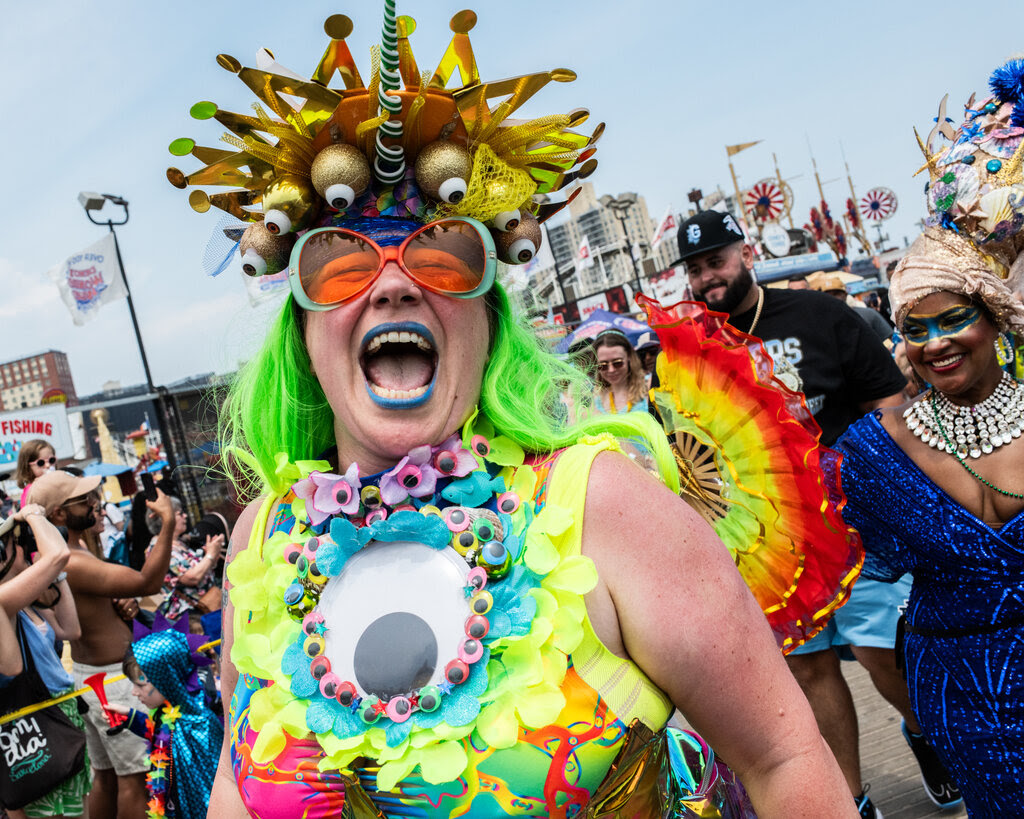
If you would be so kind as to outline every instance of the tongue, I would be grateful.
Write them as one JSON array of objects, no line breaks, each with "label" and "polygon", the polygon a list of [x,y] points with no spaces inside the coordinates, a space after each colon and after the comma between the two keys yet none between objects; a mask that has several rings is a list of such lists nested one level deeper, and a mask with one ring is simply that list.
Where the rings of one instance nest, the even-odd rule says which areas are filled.
[{"label": "tongue", "polygon": [[433,376],[433,363],[431,358],[422,352],[410,350],[401,352],[394,351],[378,353],[367,360],[365,368],[368,379],[377,386],[396,390],[411,390],[428,384]]}]

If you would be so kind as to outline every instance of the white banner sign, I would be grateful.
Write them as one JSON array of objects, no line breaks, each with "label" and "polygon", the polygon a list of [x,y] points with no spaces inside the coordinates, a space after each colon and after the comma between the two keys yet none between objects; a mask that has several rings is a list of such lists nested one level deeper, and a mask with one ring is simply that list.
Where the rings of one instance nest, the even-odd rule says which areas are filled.
[{"label": "white banner sign", "polygon": [[16,466],[19,451],[23,443],[33,439],[44,439],[52,446],[58,459],[75,457],[75,449],[69,426],[66,405],[59,403],[0,413],[0,469],[7,469]]},{"label": "white banner sign", "polygon": [[109,233],[104,238],[82,251],[69,257],[48,271],[48,275],[58,286],[62,299],[71,313],[74,323],[79,326],[94,318],[99,308],[105,304],[124,298],[127,293],[122,273],[118,265],[113,233]]},{"label": "white banner sign", "polygon": [[671,205],[669,205],[663,218],[656,229],[651,239],[650,244],[652,252],[659,247],[661,243],[667,239],[675,237],[678,229],[675,216],[672,211]]},{"label": "white banner sign", "polygon": [[576,256],[576,268],[579,270],[590,268],[594,265],[594,260],[592,255],[588,236],[585,235],[578,249]]}]

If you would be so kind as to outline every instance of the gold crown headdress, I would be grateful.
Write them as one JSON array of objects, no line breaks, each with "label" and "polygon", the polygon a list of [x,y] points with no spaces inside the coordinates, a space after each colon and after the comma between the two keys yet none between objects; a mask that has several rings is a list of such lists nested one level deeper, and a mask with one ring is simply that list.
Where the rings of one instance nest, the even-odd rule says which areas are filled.
[{"label": "gold crown headdress", "polygon": [[[298,231],[360,217],[396,217],[426,222],[446,216],[469,216],[491,225],[500,259],[510,265],[528,262],[542,242],[539,223],[561,209],[579,192],[577,181],[591,174],[598,163],[592,157],[603,123],[589,136],[573,131],[589,117],[585,109],[523,121],[509,117],[549,81],[572,82],[575,73],[563,68],[494,82],[481,82],[468,34],[477,21],[473,11],[461,11],[450,19],[453,37],[435,72],[421,74],[408,40],[417,25],[411,17],[396,17],[394,0],[386,0],[381,46],[372,47],[370,81],[365,85],[346,42],[354,27],[346,15],[331,15],[323,25],[330,41],[309,81],[275,66],[275,71],[247,68],[226,53],[217,56],[218,65],[239,76],[258,98],[253,115],[231,113],[210,102],[197,102],[190,111],[195,120],[215,119],[229,131],[223,138],[234,150],[198,146],[192,138],[175,139],[169,149],[175,156],[193,155],[206,165],[189,175],[172,166],[166,174],[176,188],[195,187],[188,200],[198,213],[216,206],[249,225],[240,239],[244,270],[252,276],[284,270]],[[203,187],[226,186],[234,190],[209,194]],[[447,88],[456,70],[463,85]],[[328,87],[337,74],[345,88]]]}]

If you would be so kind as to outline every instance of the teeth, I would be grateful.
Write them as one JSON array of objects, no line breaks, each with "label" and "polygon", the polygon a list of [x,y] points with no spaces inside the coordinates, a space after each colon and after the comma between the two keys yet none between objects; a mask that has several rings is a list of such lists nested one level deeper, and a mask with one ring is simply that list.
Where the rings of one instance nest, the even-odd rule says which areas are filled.
[{"label": "teeth", "polygon": [[385,343],[411,343],[415,344],[422,350],[426,352],[433,352],[433,348],[427,340],[415,332],[403,332],[392,331],[382,333],[374,337],[368,344],[366,350],[367,353],[374,353]]},{"label": "teeth", "polygon": [[941,368],[952,364],[960,360],[964,357],[962,354],[957,354],[943,359],[931,361],[931,366],[934,368]]},{"label": "teeth", "polygon": [[383,398],[398,400],[406,400],[419,397],[423,395],[427,392],[429,385],[425,385],[411,390],[398,390],[382,387],[370,382],[369,386],[373,393]]}]

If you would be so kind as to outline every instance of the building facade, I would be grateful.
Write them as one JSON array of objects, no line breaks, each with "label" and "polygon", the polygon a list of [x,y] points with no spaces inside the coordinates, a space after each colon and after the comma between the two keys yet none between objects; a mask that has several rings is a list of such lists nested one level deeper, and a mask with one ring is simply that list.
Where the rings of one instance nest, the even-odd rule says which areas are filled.
[{"label": "building facade", "polygon": [[56,395],[57,390],[65,394],[68,407],[77,404],[78,400],[66,354],[55,349],[42,352],[0,364],[0,409],[7,410],[38,406],[47,398]]},{"label": "building facade", "polygon": [[[555,305],[579,299],[625,283],[634,284],[638,277],[643,288],[649,277],[668,268],[678,254],[674,236],[664,241],[652,252],[650,243],[657,226],[650,217],[644,197],[631,192],[617,197],[596,195],[592,183],[582,183],[579,195],[550,223],[545,224],[545,234],[550,250],[550,263],[533,271],[531,287],[539,304]],[[588,243],[593,263],[586,267],[577,263],[577,254],[585,239]]]}]

